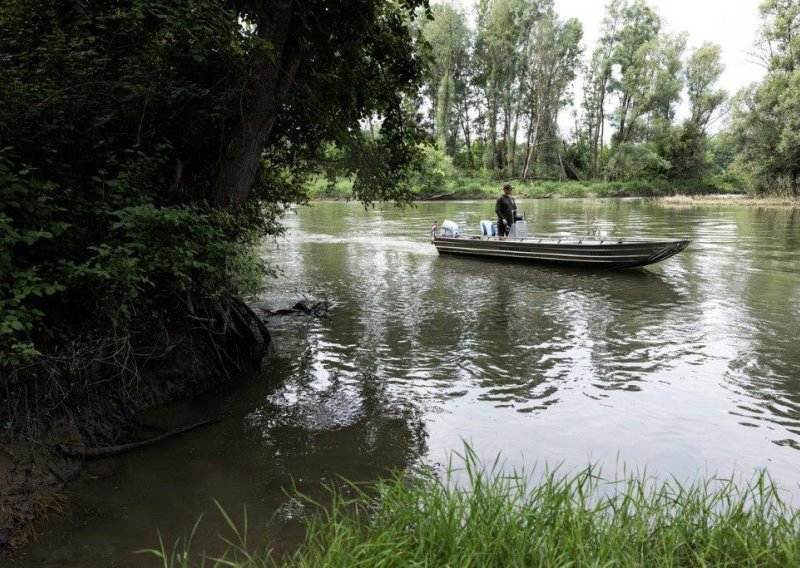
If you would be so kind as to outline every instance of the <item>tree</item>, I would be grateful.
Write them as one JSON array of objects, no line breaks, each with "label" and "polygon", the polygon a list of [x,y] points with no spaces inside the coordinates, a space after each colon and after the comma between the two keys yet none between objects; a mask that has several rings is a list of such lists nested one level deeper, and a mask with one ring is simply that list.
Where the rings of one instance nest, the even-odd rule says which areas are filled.
[{"label": "tree", "polygon": [[482,89],[485,102],[486,137],[484,167],[490,170],[505,170],[507,175],[513,176],[515,168],[516,138],[519,126],[520,90],[526,71],[524,56],[526,52],[530,29],[543,12],[552,6],[552,0],[540,0],[533,2],[522,0],[481,0],[478,7],[478,20],[475,55],[478,68],[475,80],[477,86]]},{"label": "tree", "polygon": [[727,99],[727,93],[723,90],[715,87],[724,69],[721,59],[721,47],[705,42],[691,54],[686,65],[685,75],[690,114],[680,127],[669,128],[664,139],[658,141],[661,146],[660,154],[671,163],[670,178],[684,180],[701,179],[710,169],[712,165],[707,146],[708,139],[707,127]]},{"label": "tree", "polygon": [[[468,27],[465,14],[449,4],[436,4],[431,9],[432,19],[428,20],[424,26],[423,35],[431,50],[432,62],[427,72],[424,88],[427,92],[431,102],[430,107],[434,113],[433,132],[438,144],[451,156],[455,153],[455,140],[460,126],[464,127],[463,114],[469,114],[469,76],[471,33]],[[469,146],[469,132],[467,123],[465,137]]]},{"label": "tree", "polygon": [[[425,14],[425,1],[263,0],[102,0],[44,4],[35,0],[17,0],[0,4],[0,131],[4,140],[0,150],[0,240],[3,244],[0,297],[22,299],[0,315],[20,310],[32,316],[25,324],[9,322],[9,328],[22,343],[46,351],[90,329],[124,334],[132,325],[178,320],[205,301],[216,302],[250,290],[264,275],[250,248],[267,234],[280,233],[279,217],[287,205],[304,199],[303,180],[332,141],[356,157],[357,193],[363,199],[410,200],[407,166],[417,158],[420,135],[410,103],[419,87],[426,60],[417,50],[421,40],[412,21]],[[369,141],[359,127],[367,116],[380,120],[380,136]],[[30,294],[17,294],[22,281],[10,275],[31,275]]]},{"label": "tree", "polygon": [[796,0],[767,0],[761,4],[762,28],[759,46],[764,60],[768,65],[768,72],[762,83],[747,89],[737,96],[732,125],[733,134],[740,148],[739,160],[748,165],[758,179],[765,179],[774,182],[787,175],[793,196],[798,197],[798,177],[800,173],[800,90],[800,37],[800,3]]},{"label": "tree", "polygon": [[343,144],[351,144],[359,122],[374,114],[383,118],[382,129],[387,168],[382,177],[383,187],[372,188],[377,193],[359,195],[364,199],[389,197],[407,199],[392,190],[402,186],[397,175],[410,160],[416,146],[413,140],[408,144],[403,133],[413,131],[403,107],[404,96],[415,97],[422,70],[420,59],[415,50],[414,36],[408,22],[414,18],[416,9],[427,6],[426,0],[405,0],[394,2],[375,0],[315,0],[300,2],[296,0],[249,0],[240,7],[241,20],[258,41],[251,51],[247,77],[247,96],[241,109],[240,119],[231,134],[216,177],[212,201],[218,207],[241,208],[255,179],[264,149],[281,114],[294,120],[299,118],[307,132],[313,132],[317,141],[307,135],[302,138],[305,145],[314,148],[322,141],[333,138]]},{"label": "tree", "polygon": [[725,90],[715,88],[724,70],[724,65],[721,61],[721,47],[717,45],[706,42],[694,51],[688,59],[685,73],[690,113],[689,122],[704,133],[714,114],[723,104],[728,96]]},{"label": "tree", "polygon": [[527,65],[522,99],[527,107],[527,131],[524,162],[521,175],[523,179],[528,178],[542,148],[546,145],[554,146],[557,138],[557,120],[559,112],[568,102],[567,92],[569,86],[575,77],[581,51],[579,44],[582,37],[582,26],[578,20],[572,19],[565,22],[559,20],[553,11],[549,10],[532,26],[525,60]]},{"label": "tree", "polygon": [[[685,33],[671,34],[663,32],[661,19],[657,12],[643,0],[612,0],[607,7],[601,38],[585,74],[581,120],[575,123],[575,163],[588,165],[588,173],[594,180],[602,175],[608,179],[629,178],[630,172],[662,178],[670,176],[673,143],[678,143],[674,123],[676,109],[684,86],[683,57],[687,37]],[[606,119],[614,130],[610,137],[606,132]],[[633,164],[638,158],[645,161],[640,168]],[[604,146],[610,138],[610,147],[606,153]],[[616,152],[623,152],[625,156],[613,157]],[[640,144],[647,148],[632,148]]]}]

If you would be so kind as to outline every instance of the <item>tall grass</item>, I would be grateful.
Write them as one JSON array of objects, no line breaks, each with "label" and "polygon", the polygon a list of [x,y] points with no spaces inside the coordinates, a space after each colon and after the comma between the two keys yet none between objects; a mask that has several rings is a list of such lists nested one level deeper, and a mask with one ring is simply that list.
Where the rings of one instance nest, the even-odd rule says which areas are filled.
[{"label": "tall grass", "polygon": [[[535,483],[526,474],[503,474],[498,461],[483,467],[470,447],[459,458],[464,468],[459,471],[450,466],[441,478],[431,471],[409,478],[401,474],[367,486],[347,483],[346,491],[332,489],[331,504],[324,507],[305,498],[306,505],[316,512],[309,516],[305,543],[291,555],[276,559],[268,552],[249,553],[242,537],[231,540],[226,557],[206,560],[212,566],[364,567],[399,566],[800,566],[800,514],[785,504],[766,473],[759,474],[748,484],[740,486],[730,480],[712,478],[687,485],[673,480],[659,482],[645,474],[628,475],[621,481],[605,481],[594,467],[568,476],[555,471],[544,472]],[[170,554],[164,546],[154,552],[163,558],[165,566],[188,566],[197,564],[190,551],[177,547]],[[236,535],[240,534],[227,515],[223,516]],[[454,482],[457,471],[463,483]]]}]

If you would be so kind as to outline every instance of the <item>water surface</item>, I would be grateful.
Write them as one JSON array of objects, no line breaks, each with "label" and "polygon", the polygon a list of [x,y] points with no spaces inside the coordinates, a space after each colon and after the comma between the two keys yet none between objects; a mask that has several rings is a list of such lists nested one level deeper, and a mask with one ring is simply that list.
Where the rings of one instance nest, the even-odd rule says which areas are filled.
[{"label": "water surface", "polygon": [[800,214],[797,209],[718,208],[666,208],[646,200],[519,200],[537,234],[690,237],[688,250],[656,266],[625,271],[597,272],[440,256],[429,242],[431,220],[450,218],[477,234],[479,219],[491,217],[491,202],[425,203],[406,211],[383,205],[366,211],[360,204],[318,203],[287,216],[287,237],[263,245],[264,255],[284,271],[261,300],[270,308],[288,307],[305,293],[332,301],[328,318],[277,317],[269,321],[275,340],[261,372],[236,387],[156,411],[143,420],[163,425],[223,413],[224,421],[137,452],[91,465],[83,478],[72,486],[70,511],[44,526],[42,536],[19,564],[62,566],[139,566],[150,561],[130,551],[157,544],[157,528],[168,542],[183,534],[205,512],[197,538],[206,548],[224,528],[211,500],[213,496],[239,519],[246,502],[254,539],[263,541],[261,528],[272,518],[269,543],[289,549],[301,538],[297,508],[285,493],[293,485],[312,495],[339,476],[368,481],[390,469],[443,461],[467,439],[483,457],[502,452],[507,468],[548,463],[571,469],[598,462],[610,476],[623,465],[685,480],[708,474],[748,476],[763,467],[795,497],[800,463]]}]

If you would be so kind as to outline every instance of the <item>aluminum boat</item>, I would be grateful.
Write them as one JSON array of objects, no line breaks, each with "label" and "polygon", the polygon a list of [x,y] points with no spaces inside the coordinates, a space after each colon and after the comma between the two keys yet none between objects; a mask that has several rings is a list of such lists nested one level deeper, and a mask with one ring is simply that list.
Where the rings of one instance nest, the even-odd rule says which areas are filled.
[{"label": "aluminum boat", "polygon": [[457,224],[445,220],[440,231],[432,228],[432,242],[440,254],[455,254],[503,259],[514,259],[527,262],[548,263],[594,268],[627,268],[643,266],[662,261],[684,250],[690,243],[689,239],[608,237],[528,236],[524,221],[517,221],[512,227],[512,234],[507,237],[493,236],[493,224],[489,221],[481,221],[482,236],[460,236]]}]

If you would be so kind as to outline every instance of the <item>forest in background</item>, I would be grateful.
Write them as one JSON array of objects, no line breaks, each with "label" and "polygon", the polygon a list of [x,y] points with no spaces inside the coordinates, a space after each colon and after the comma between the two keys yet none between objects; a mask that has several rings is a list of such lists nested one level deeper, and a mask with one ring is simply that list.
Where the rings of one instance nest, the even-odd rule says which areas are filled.
[{"label": "forest in background", "polygon": [[[800,55],[797,2],[782,0],[767,0],[760,5],[761,33],[752,39],[754,53],[768,70],[764,81],[729,94],[718,85],[724,69],[721,47],[708,42],[690,49],[686,32],[670,33],[656,9],[643,0],[610,0],[596,47],[590,53],[584,48],[582,22],[558,17],[553,0],[479,0],[470,14],[448,2],[432,5],[431,18],[421,22],[424,47],[431,60],[415,103],[426,136],[421,171],[413,180],[417,191],[425,196],[450,191],[465,195],[496,192],[498,180],[518,180],[525,195],[585,195],[587,186],[601,195],[718,191],[797,195],[800,149],[796,125],[800,100],[796,64]],[[330,148],[324,179],[316,181],[311,191],[318,195],[341,195],[349,192],[344,156]],[[370,121],[366,129],[374,135],[377,126]]]}]

